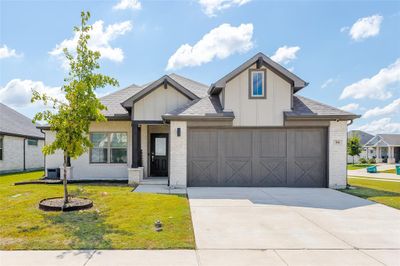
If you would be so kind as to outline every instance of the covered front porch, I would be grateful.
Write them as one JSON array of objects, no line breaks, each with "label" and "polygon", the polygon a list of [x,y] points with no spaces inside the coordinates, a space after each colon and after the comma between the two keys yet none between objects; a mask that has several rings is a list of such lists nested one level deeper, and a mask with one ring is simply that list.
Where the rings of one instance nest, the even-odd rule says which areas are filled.
[{"label": "covered front porch", "polygon": [[187,186],[180,181],[176,181],[171,182],[171,175],[179,164],[175,163],[179,155],[178,141],[186,137],[186,121],[181,125],[172,123],[168,124],[161,121],[132,121],[132,163],[128,171],[129,183],[153,185],[162,185]]},{"label": "covered front porch", "polygon": [[389,146],[377,145],[379,146],[367,147],[367,152],[371,149],[375,151],[376,157],[376,162],[379,163],[386,163],[390,164],[399,163],[400,161],[400,146]]}]

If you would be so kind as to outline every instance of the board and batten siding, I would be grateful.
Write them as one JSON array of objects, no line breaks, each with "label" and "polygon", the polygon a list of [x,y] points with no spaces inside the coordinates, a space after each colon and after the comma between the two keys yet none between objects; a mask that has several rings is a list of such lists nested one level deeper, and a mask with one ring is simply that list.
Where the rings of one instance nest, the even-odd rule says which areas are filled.
[{"label": "board and batten siding", "polygon": [[231,80],[227,82],[223,94],[224,111],[233,111],[235,115],[235,119],[233,121],[233,126],[283,126],[284,122],[283,111],[291,111],[291,84],[264,66],[260,69],[266,69],[266,99],[262,98],[258,99],[249,99],[249,69],[256,69],[255,63],[252,67],[242,72]]},{"label": "board and batten siding", "polygon": [[[128,137],[127,158],[127,163],[119,164],[99,163],[91,164],[88,151],[76,159],[71,159],[71,165],[73,168],[73,178],[71,179],[77,180],[81,179],[112,180],[128,179],[128,169],[131,164],[132,139],[131,134],[132,130],[130,121],[109,121],[103,122],[92,123],[90,127],[90,132],[126,132]],[[62,151],[58,150],[54,154],[46,156],[46,168],[58,168],[63,165],[63,156]],[[55,132],[51,131],[45,131],[46,135],[46,144],[51,143],[55,138]]]},{"label": "board and batten siding", "polygon": [[133,111],[134,120],[162,120],[161,116],[191,101],[190,99],[189,99],[170,85],[165,89],[163,85],[162,85],[138,101],[134,103],[134,113]]}]

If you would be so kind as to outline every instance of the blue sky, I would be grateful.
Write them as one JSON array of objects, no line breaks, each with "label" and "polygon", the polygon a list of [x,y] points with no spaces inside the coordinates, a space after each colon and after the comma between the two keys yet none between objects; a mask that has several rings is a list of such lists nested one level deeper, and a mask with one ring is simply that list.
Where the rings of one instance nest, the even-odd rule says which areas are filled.
[{"label": "blue sky", "polygon": [[[118,79],[122,88],[133,83],[142,84],[154,80],[167,73],[174,72],[208,84],[212,83],[258,52],[267,54],[311,84],[299,93],[313,99],[360,114],[365,116],[355,121],[352,128],[360,128],[373,133],[382,132],[400,132],[400,1],[388,1],[303,1],[210,0],[188,1],[147,1],[129,0],[101,1],[1,1],[0,12],[0,101],[31,117],[41,106],[29,104],[30,88],[44,90],[53,95],[59,95],[59,89],[67,72],[57,52],[57,47],[70,47],[73,43],[72,27],[80,22],[80,10],[89,10],[92,15],[90,23],[95,23],[97,31],[94,46],[102,50],[104,56],[101,60],[102,72]],[[106,88],[98,91],[100,96],[118,88]]]}]

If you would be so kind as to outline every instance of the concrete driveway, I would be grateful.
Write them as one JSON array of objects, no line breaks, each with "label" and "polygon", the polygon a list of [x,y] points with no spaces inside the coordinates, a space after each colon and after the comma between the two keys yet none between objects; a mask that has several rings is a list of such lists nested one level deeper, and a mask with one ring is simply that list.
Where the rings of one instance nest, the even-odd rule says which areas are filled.
[{"label": "concrete driveway", "polygon": [[271,261],[271,265],[279,265],[278,262],[288,265],[400,265],[400,211],[330,189],[290,188],[189,188],[188,192],[200,265],[222,265],[221,261],[229,265],[262,265],[257,261]]}]

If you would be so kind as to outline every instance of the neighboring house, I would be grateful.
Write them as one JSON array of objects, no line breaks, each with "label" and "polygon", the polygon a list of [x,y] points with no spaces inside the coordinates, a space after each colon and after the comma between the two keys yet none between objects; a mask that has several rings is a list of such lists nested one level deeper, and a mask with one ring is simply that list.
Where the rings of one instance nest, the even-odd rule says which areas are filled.
[{"label": "neighboring house", "polygon": [[[374,149],[369,149],[366,147],[364,145],[375,136],[373,135],[368,133],[360,130],[352,130],[348,132],[348,138],[355,136],[358,136],[360,139],[360,143],[362,146],[362,151],[359,156],[354,156],[354,162],[358,163],[361,157],[367,160],[372,158],[376,158],[376,154]],[[353,163],[353,156],[348,155],[347,157],[348,163]]]},{"label": "neighboring house", "polygon": [[400,134],[378,134],[374,137],[363,146],[370,150],[375,150],[376,154],[376,162],[399,163],[400,161]]},{"label": "neighboring house", "polygon": [[30,170],[44,169],[44,157],[41,150],[44,144],[44,134],[34,125],[30,119],[1,103],[0,104],[0,173],[16,172]]},{"label": "neighboring house", "polygon": [[[92,123],[90,137],[94,145],[91,151],[72,161],[71,175],[67,178],[78,179],[118,179],[149,183],[162,180],[173,187],[200,186],[272,186],[295,187],[342,187],[346,185],[346,153],[347,123],[358,116],[298,95],[299,91],[308,85],[307,83],[263,54],[259,53],[210,86],[174,74],[166,75],[157,80],[142,86],[133,85],[104,97],[100,100],[109,108],[104,113],[109,122]],[[46,166],[51,169],[62,165],[62,151],[46,157]],[[56,135],[45,125],[46,141],[51,142]]]}]

